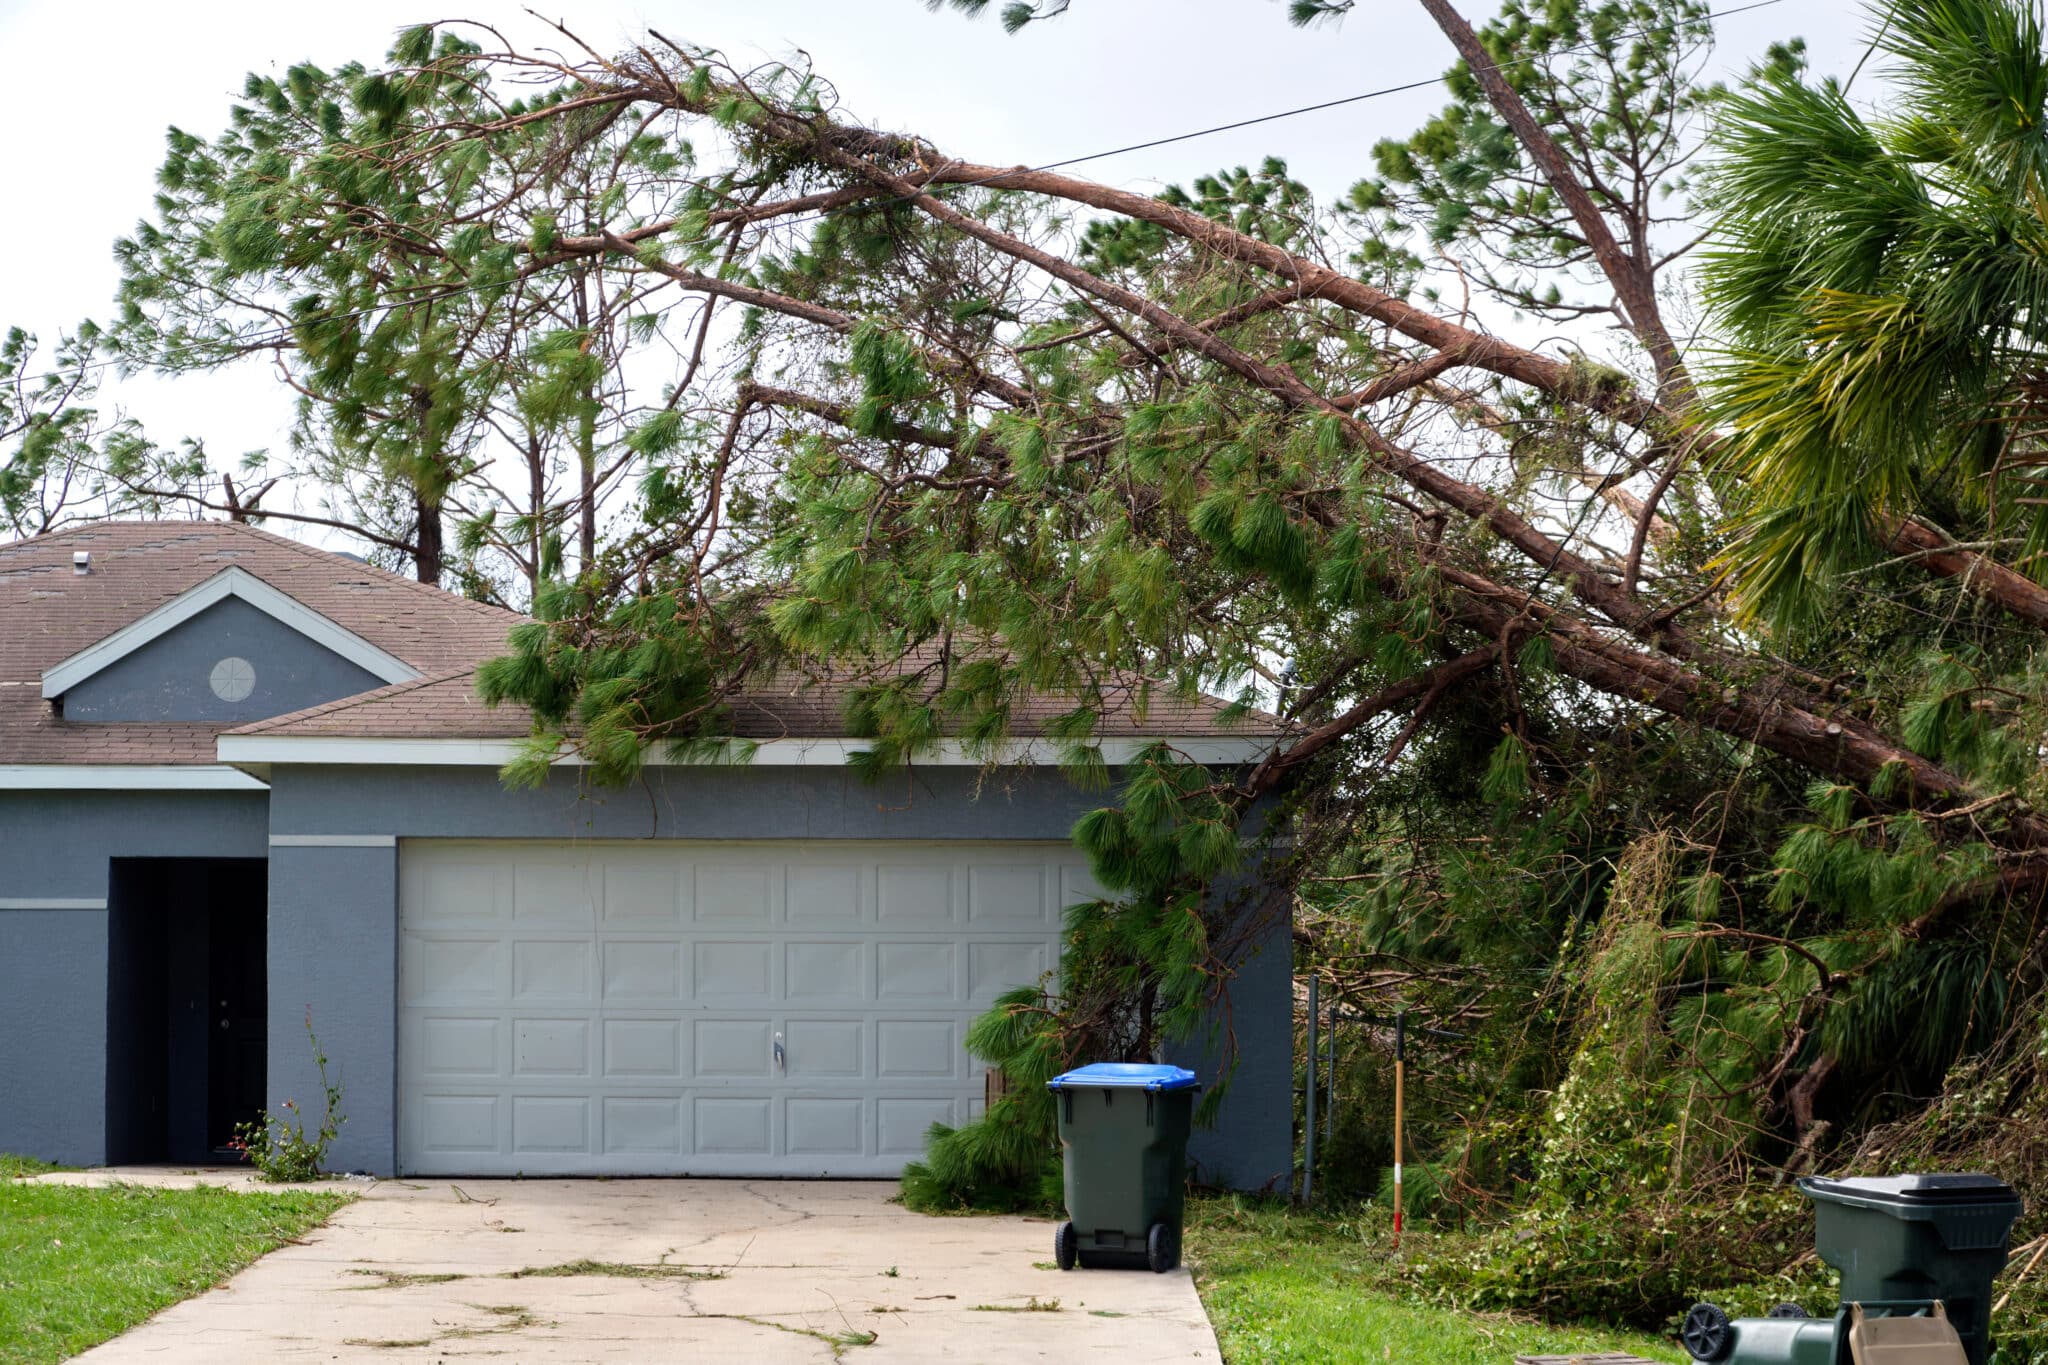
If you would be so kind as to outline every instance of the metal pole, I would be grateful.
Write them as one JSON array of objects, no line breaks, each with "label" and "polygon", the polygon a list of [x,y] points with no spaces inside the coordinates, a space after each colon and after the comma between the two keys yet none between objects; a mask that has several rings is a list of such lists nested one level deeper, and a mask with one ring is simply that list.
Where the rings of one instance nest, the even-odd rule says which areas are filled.
[{"label": "metal pole", "polygon": [[1306,1061],[1306,1087],[1305,1142],[1302,1199],[1305,1204],[1312,1198],[1316,1134],[1317,1054],[1318,1046],[1317,1031],[1319,1011],[1319,978],[1312,974],[1309,984]]},{"label": "metal pole", "polygon": [[1394,1072],[1395,1092],[1393,1140],[1394,1148],[1393,1175],[1394,1196],[1393,1203],[1393,1246],[1399,1248],[1403,1222],[1402,1204],[1404,1091],[1406,1010],[1396,1013],[1395,1064]]}]

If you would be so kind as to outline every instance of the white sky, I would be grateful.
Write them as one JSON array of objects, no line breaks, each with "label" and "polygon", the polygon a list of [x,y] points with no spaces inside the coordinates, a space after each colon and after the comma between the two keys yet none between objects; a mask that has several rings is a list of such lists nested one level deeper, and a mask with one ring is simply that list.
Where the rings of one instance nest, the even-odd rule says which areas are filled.
[{"label": "white sky", "polygon": [[[1068,15],[1008,38],[993,18],[928,13],[921,0],[691,0],[635,4],[598,1],[558,12],[600,51],[620,47],[650,26],[680,41],[710,44],[739,59],[808,52],[850,112],[871,123],[914,131],[982,162],[1038,164],[1437,75],[1453,60],[1449,45],[1413,0],[1367,0],[1337,28],[1292,29],[1278,0],[1076,0]],[[210,139],[220,130],[247,71],[279,73],[298,60],[378,62],[398,28],[451,14],[417,0],[353,0],[341,5],[210,0],[0,0],[0,187],[0,326],[22,325],[50,342],[82,316],[107,317],[118,278],[109,247],[146,214],[168,124]],[[1335,196],[1368,171],[1371,144],[1410,131],[1443,102],[1437,86],[1089,164],[1075,171],[1137,190],[1150,188],[1278,153],[1321,196]],[[159,444],[200,436],[219,461],[260,446],[284,453],[291,399],[260,365],[219,375],[108,383],[100,406],[137,416]],[[1741,70],[1778,37],[1804,36],[1818,72],[1845,74],[1862,53],[1867,21],[1856,0],[1781,0],[1721,22],[1716,64],[1726,75]],[[522,44],[540,39],[538,24],[515,2],[482,0],[452,14],[496,23]],[[1475,24],[1494,9],[1483,0],[1465,6]]]}]

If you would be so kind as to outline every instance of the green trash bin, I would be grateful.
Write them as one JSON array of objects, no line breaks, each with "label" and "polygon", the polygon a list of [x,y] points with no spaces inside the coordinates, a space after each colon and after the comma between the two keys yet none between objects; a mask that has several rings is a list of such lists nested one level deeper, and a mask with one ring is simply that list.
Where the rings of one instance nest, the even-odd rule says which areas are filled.
[{"label": "green trash bin", "polygon": [[1997,1178],[1980,1174],[1926,1174],[1873,1178],[1803,1178],[1797,1183],[1816,1206],[1816,1249],[1821,1259],[1841,1272],[1841,1299],[1846,1303],[1942,1302],[1972,1365],[1983,1365],[1989,1353],[1993,1283],[2006,1264],[2011,1229],[2023,1210],[2018,1193]]},{"label": "green trash bin", "polygon": [[2005,1265],[2011,1229],[2023,1209],[2017,1193],[1992,1176],[1966,1174],[1855,1178],[1802,1178],[1797,1184],[1815,1205],[1817,1255],[1841,1274],[1840,1303],[1832,1318],[1809,1319],[1798,1305],[1782,1304],[1766,1318],[1733,1320],[1712,1303],[1695,1304],[1686,1316],[1679,1337],[1694,1360],[1711,1365],[1851,1365],[1848,1332],[1855,1305],[1874,1316],[1930,1316],[1938,1302],[1961,1342],[1969,1365],[1985,1365],[1991,1347],[1989,1323],[1994,1281]]},{"label": "green trash bin", "polygon": [[1054,1093],[1063,1158],[1065,1200],[1069,1219],[1055,1232],[1056,1261],[1061,1269],[1146,1265],[1160,1274],[1179,1265],[1186,1182],[1186,1150],[1199,1083],[1193,1071],[1166,1065],[1097,1063],[1064,1073],[1047,1084]]}]

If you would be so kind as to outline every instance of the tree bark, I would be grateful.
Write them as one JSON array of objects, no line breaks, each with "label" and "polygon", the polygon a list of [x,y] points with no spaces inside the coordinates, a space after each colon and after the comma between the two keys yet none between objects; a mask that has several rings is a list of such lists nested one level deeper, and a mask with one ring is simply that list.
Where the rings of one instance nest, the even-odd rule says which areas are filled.
[{"label": "tree bark", "polygon": [[417,580],[423,583],[439,586],[443,570],[443,510],[440,504],[415,493],[416,536],[413,549]]}]

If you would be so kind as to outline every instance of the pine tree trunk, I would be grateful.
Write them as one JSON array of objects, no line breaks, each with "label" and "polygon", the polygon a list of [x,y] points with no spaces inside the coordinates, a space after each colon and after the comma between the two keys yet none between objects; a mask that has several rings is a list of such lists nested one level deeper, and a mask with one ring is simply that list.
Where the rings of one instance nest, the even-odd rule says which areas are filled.
[{"label": "pine tree trunk", "polygon": [[416,577],[421,583],[439,586],[444,565],[443,556],[443,513],[440,504],[415,494],[416,525],[415,550]]}]

